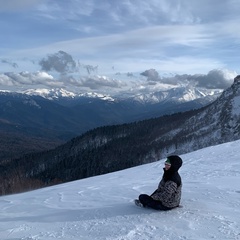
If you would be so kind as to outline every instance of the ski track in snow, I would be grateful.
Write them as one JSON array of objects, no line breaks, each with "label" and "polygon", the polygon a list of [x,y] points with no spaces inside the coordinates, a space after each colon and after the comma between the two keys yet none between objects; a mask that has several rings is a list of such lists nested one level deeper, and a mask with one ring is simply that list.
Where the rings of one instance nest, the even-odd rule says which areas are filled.
[{"label": "ski track in snow", "polygon": [[0,197],[0,240],[46,240],[61,239],[68,240],[72,239],[81,240],[122,240],[126,239],[133,240],[159,239],[172,240],[218,239],[216,240],[240,239],[240,163],[239,159],[240,153],[240,141],[237,141],[200,150],[182,156],[184,164],[180,171],[183,181],[182,208],[178,208],[171,211],[163,212],[140,208],[133,204],[133,200],[141,193],[150,193],[154,191],[162,175],[163,160],[153,163],[113,173],[72,182],[30,192]]}]

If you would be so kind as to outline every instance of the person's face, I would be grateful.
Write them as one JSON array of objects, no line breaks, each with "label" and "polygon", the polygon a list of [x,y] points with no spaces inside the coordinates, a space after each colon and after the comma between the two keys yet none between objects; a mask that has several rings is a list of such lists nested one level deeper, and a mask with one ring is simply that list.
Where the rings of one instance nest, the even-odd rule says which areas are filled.
[{"label": "person's face", "polygon": [[165,169],[168,170],[170,169],[171,165],[172,164],[165,163]]}]

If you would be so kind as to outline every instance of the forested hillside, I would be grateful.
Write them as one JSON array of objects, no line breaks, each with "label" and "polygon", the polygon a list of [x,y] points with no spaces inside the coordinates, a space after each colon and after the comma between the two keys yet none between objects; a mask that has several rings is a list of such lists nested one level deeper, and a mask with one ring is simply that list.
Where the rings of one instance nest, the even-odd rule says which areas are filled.
[{"label": "forested hillside", "polygon": [[1,178],[2,190],[1,194],[4,194],[26,190],[74,180],[115,171],[158,160],[163,155],[167,154],[166,148],[173,145],[177,147],[182,140],[174,137],[166,141],[166,139],[161,139],[161,136],[181,126],[188,119],[200,110],[196,110],[143,121],[126,124],[101,127],[89,131],[84,134],[53,150],[27,155],[21,158],[6,162],[1,164]]}]

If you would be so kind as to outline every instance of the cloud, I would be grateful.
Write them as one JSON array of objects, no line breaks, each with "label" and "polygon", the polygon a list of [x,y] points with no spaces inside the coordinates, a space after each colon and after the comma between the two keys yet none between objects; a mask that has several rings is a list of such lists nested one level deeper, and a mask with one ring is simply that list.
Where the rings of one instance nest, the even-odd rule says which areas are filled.
[{"label": "cloud", "polygon": [[237,6],[237,1],[231,0],[226,1],[224,0],[204,0],[199,2],[195,1],[181,0],[151,0],[147,1],[143,0],[138,0],[138,5],[134,1],[128,0],[117,1],[101,0],[101,5],[95,0],[90,0],[86,1],[80,0],[63,0],[59,1],[53,0],[52,1],[42,2],[34,13],[36,19],[36,15],[40,16],[40,21],[44,18],[58,22],[69,28],[77,30],[78,33],[96,37],[116,33],[154,26],[176,25],[181,26],[188,24],[192,25],[201,23],[204,24],[208,23],[212,24],[231,17],[231,14],[238,15]]},{"label": "cloud", "polygon": [[[159,2],[158,0],[151,0],[147,1],[143,0],[138,0],[138,5],[134,1],[128,0],[117,1],[101,0],[101,5],[95,0],[82,1],[80,0],[67,0],[56,1],[52,0],[42,4],[38,9],[38,14],[43,17],[60,21],[71,22],[70,28],[75,28],[80,32],[85,32],[83,25],[94,33],[101,33],[109,31],[113,31],[117,28],[130,29],[137,29],[141,27],[152,25],[159,25],[160,22],[165,24],[170,23],[191,23],[196,22],[198,18],[190,12],[188,5],[193,5],[186,1],[172,0],[163,0]],[[79,28],[79,23],[83,27]],[[99,16],[101,16],[101,20],[99,20]]]},{"label": "cloud", "polygon": [[17,86],[15,87],[24,86],[37,85],[41,84],[50,87],[60,87],[64,84],[62,82],[58,81],[55,80],[52,76],[45,72],[34,72],[36,73],[24,72],[17,73],[11,72],[6,73],[0,74],[0,85],[5,86]]},{"label": "cloud", "polygon": [[11,0],[7,1],[3,0],[0,0],[0,4],[1,8],[0,7],[0,12],[7,11],[20,11],[25,10],[25,9],[36,5],[40,3],[42,1],[40,0],[20,0],[22,1],[16,0]]},{"label": "cloud", "polygon": [[0,62],[3,63],[7,64],[14,68],[18,68],[18,64],[14,62],[13,62],[10,60],[4,59],[0,59]]},{"label": "cloud", "polygon": [[[204,30],[203,26],[195,26],[188,25],[184,26],[164,26],[150,27],[122,33],[123,34],[114,34],[98,37],[84,38],[59,42],[41,47],[40,48],[26,49],[22,51],[18,51],[14,52],[19,56],[26,55],[35,57],[37,52],[40,55],[45,54],[49,54],[49,52],[58,52],[60,48],[63,51],[76,57],[81,58],[83,62],[91,61],[91,65],[94,65],[93,62],[100,61],[104,63],[116,61],[121,57],[121,62],[128,58],[133,63],[134,63],[133,59],[138,60],[145,59],[145,60],[149,59],[153,60],[158,56],[159,62],[162,61],[171,55],[191,55],[191,50],[195,50],[197,48],[204,50],[213,43],[214,40],[207,36]],[[62,70],[57,68],[60,63],[62,65],[61,58],[54,55],[44,59],[42,63],[44,69],[54,68],[60,71]],[[180,46],[184,47],[182,49],[178,48]]]},{"label": "cloud", "polygon": [[83,86],[88,87],[91,89],[96,89],[104,87],[117,88],[121,88],[121,87],[126,85],[121,82],[121,81],[108,78],[109,77],[97,77],[93,78],[89,78],[81,81]]},{"label": "cloud", "polygon": [[207,88],[213,89],[214,88],[225,89],[230,86],[233,82],[233,80],[237,75],[237,73],[232,71],[226,70],[222,70],[214,69],[216,70],[211,70],[207,75],[203,75],[197,76],[198,75],[193,76],[193,80],[196,81],[197,85],[197,86]]},{"label": "cloud", "polygon": [[177,85],[181,84],[188,85],[193,85],[197,87],[205,88],[210,89],[225,89],[229,87],[233,82],[234,78],[238,75],[235,71],[231,71],[226,69],[215,69],[210,71],[206,74],[195,74],[191,75],[187,74],[181,74],[183,75],[178,74],[170,76],[165,77],[159,76],[159,75],[155,69],[149,69],[140,74],[146,77],[149,85],[153,85],[159,83]]},{"label": "cloud", "polygon": [[79,88],[83,90],[83,89],[105,91],[106,89],[110,89],[113,91],[114,91],[123,87],[127,85],[123,82],[123,81],[103,76],[98,76],[94,75],[96,76],[83,76],[79,78],[78,78],[71,76],[64,76],[59,79],[67,86],[65,87],[70,86]]},{"label": "cloud", "polygon": [[51,75],[45,72],[38,71],[33,73],[27,72],[23,72],[17,73],[11,72],[0,74],[0,86],[8,89],[11,88],[19,89],[17,88],[26,89],[35,87],[54,88],[64,88],[76,92],[96,91],[96,92],[113,94],[122,92],[122,94],[129,93],[137,93],[142,92],[147,93],[162,90],[166,88],[173,87],[180,85],[184,86],[189,85],[196,87],[210,89],[225,89],[231,85],[237,74],[236,72],[224,69],[220,70],[216,69],[210,71],[206,74],[192,74],[194,75],[186,74],[170,74],[166,76],[160,74],[154,69],[149,69],[137,76],[130,74],[130,77],[126,74],[118,76],[119,79],[115,79],[110,77],[95,75],[81,76],[62,75],[58,78],[55,78]]},{"label": "cloud", "polygon": [[[52,52],[58,52],[60,49],[66,53],[92,65],[99,65],[99,69],[104,65],[110,68],[113,62],[117,68],[116,62],[123,67],[117,71],[142,71],[147,68],[151,67],[163,71],[169,71],[190,73],[197,72],[205,73],[212,69],[231,66],[235,67],[237,57],[236,47],[240,40],[240,34],[233,28],[237,29],[235,21],[226,21],[224,22],[211,23],[185,24],[181,25],[177,24],[166,24],[146,26],[141,28],[128,30],[122,29],[113,33],[110,31],[106,34],[92,36],[88,35],[84,37],[72,40],[54,42],[38,48],[26,49],[19,51],[14,51],[15,56],[43,57],[43,55],[47,55]],[[44,64],[42,70],[45,71],[50,68],[60,71],[65,71],[65,66],[59,68],[60,61],[54,61],[53,56],[52,59],[44,58]],[[150,66],[149,63],[155,61],[156,65]],[[137,70],[135,62],[139,62]],[[133,70],[129,69],[134,66]]]},{"label": "cloud", "polygon": [[12,79],[10,78],[12,77],[10,77],[5,74],[0,74],[0,85],[3,86],[15,86],[16,82]]},{"label": "cloud", "polygon": [[86,1],[76,0],[62,0],[60,1],[52,0],[45,3],[43,1],[42,3],[38,8],[38,13],[41,17],[45,17],[49,19],[61,20],[72,21],[72,24],[74,20],[79,20],[83,17],[90,17],[94,10],[98,9],[100,7],[99,6],[95,1],[91,0]]},{"label": "cloud", "polygon": [[55,71],[63,74],[66,73],[73,72],[77,70],[77,63],[73,60],[72,56],[67,53],[63,51],[59,51],[59,52],[48,56],[48,57],[41,60],[40,61],[39,63],[43,71]]},{"label": "cloud", "polygon": [[39,86],[47,87],[47,88],[51,87],[55,88],[62,87],[68,88],[76,91],[77,88],[81,90],[97,90],[101,91],[119,89],[128,85],[122,81],[107,77],[103,76],[84,76],[76,78],[76,77],[69,75],[62,75],[58,77],[60,78],[55,78],[51,75],[45,72],[38,71],[33,73],[27,72],[21,72],[19,73],[11,72],[0,74],[0,86],[7,87],[15,87],[19,88],[19,87],[27,89],[28,87]]},{"label": "cloud", "polygon": [[147,70],[140,74],[142,75],[148,78],[146,79],[149,81],[159,81],[159,76],[158,72],[154,69],[151,69]]}]

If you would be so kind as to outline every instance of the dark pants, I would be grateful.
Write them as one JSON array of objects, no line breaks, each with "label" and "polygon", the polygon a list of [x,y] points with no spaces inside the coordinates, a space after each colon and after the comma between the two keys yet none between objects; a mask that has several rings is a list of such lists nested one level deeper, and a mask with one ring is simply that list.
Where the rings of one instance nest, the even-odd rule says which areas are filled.
[{"label": "dark pants", "polygon": [[140,195],[139,196],[139,201],[142,203],[144,207],[148,207],[152,208],[156,210],[162,210],[164,211],[172,209],[170,208],[163,206],[161,202],[153,199],[153,198],[146,194],[142,194]]}]

